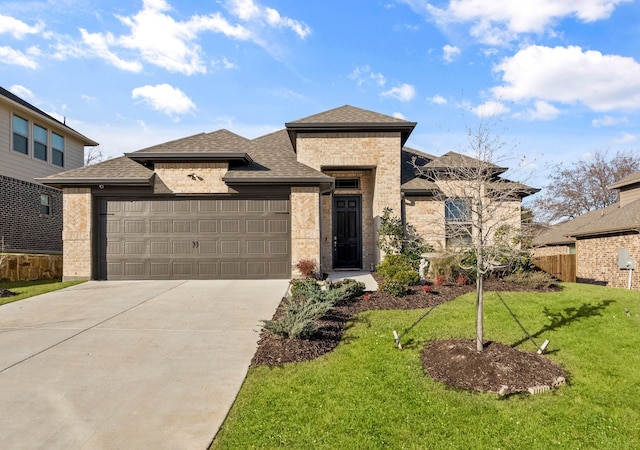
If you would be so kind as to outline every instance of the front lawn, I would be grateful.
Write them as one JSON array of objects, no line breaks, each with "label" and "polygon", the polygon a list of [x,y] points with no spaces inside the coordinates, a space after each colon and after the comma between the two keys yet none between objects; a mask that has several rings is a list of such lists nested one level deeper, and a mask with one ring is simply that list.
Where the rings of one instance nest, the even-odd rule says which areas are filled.
[{"label": "front lawn", "polygon": [[[601,448],[634,449],[640,445],[640,292],[565,283],[563,292],[539,293],[500,293],[501,297],[529,331],[540,345],[545,338],[551,340],[546,354],[570,373],[568,383],[553,391],[506,397],[451,388],[432,380],[423,370],[420,353],[428,341],[456,337],[473,338],[475,305],[472,293],[437,307],[403,339],[404,351],[394,347],[393,330],[404,331],[427,310],[365,311],[352,320],[339,346],[332,352],[313,361],[274,367],[263,366],[251,368],[234,406],[212,445],[213,449],[261,448],[322,449],[388,448],[433,449],[482,448],[498,449]],[[531,351],[535,349],[494,292],[485,296],[485,338],[509,344]]]},{"label": "front lawn", "polygon": [[7,290],[19,295],[4,296],[0,296],[0,305],[9,303],[56,290],[72,286],[84,282],[82,281],[71,281],[63,282],[59,280],[41,280],[37,281],[0,282],[0,290]]}]

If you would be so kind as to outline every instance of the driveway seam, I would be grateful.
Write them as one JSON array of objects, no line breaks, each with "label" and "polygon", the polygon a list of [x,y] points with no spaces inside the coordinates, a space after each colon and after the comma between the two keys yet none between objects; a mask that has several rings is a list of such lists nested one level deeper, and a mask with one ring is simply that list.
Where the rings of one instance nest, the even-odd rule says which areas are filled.
[{"label": "driveway seam", "polygon": [[161,292],[115,314],[76,333],[39,351],[20,360],[0,370],[0,374],[29,360],[74,338],[103,324],[150,301],[157,297],[175,289],[183,285],[189,281],[187,279],[181,283],[165,291]]}]

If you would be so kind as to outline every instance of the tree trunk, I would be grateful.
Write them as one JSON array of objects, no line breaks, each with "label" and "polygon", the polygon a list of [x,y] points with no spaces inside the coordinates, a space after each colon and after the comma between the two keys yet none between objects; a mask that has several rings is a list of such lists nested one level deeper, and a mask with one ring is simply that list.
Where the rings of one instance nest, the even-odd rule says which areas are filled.
[{"label": "tree trunk", "polygon": [[476,251],[476,285],[477,289],[476,296],[476,348],[478,352],[483,352],[483,292],[484,260],[484,252],[481,245]]}]

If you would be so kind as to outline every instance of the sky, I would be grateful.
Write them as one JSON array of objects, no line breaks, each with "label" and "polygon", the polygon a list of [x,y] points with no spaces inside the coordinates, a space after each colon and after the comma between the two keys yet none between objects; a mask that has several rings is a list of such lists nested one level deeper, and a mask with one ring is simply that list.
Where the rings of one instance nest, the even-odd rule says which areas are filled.
[{"label": "sky", "polygon": [[497,141],[496,161],[512,169],[504,175],[543,188],[555,166],[589,158],[596,151],[640,151],[640,0],[287,0],[36,0],[0,1],[0,85],[99,143],[102,153],[109,158],[174,139],[224,128],[250,139],[284,128],[285,123],[347,104],[419,123],[405,145],[439,156],[449,151],[469,152],[468,130],[476,130],[482,124]]}]

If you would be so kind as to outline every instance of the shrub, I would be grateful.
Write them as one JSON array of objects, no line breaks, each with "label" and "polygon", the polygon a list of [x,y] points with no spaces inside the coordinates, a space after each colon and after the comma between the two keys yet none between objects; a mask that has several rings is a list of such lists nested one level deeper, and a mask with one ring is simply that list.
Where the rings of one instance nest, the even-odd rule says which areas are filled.
[{"label": "shrub", "polygon": [[456,284],[460,286],[463,286],[469,284],[469,280],[467,276],[463,274],[459,274],[456,278]]},{"label": "shrub", "polygon": [[315,302],[308,299],[301,298],[289,300],[285,308],[285,313],[280,319],[263,321],[265,329],[283,338],[296,339],[308,339],[318,332],[318,327],[315,321],[324,315],[333,305],[329,302]]},{"label": "shrub", "polygon": [[413,270],[411,265],[403,255],[397,254],[391,255],[386,255],[383,261],[378,264],[376,268],[379,274],[386,278],[391,279],[394,277],[397,272]]},{"label": "shrub", "polygon": [[442,286],[446,284],[446,277],[443,275],[439,275],[435,278],[434,283],[434,285],[438,286]]},{"label": "shrub", "polygon": [[550,275],[541,271],[533,271],[529,272],[517,272],[504,277],[504,281],[515,283],[529,289],[544,289],[552,287],[556,285],[555,279]]},{"label": "shrub", "polygon": [[423,292],[428,293],[432,292],[432,287],[429,285],[424,285],[422,288]]},{"label": "shrub", "polygon": [[387,279],[382,282],[379,286],[380,290],[394,296],[398,297],[406,295],[408,291],[408,285],[395,280],[391,280]]},{"label": "shrub", "polygon": [[418,269],[422,254],[433,250],[432,247],[425,243],[422,237],[418,235],[414,227],[407,223],[403,223],[401,218],[394,216],[391,208],[387,207],[383,209],[378,232],[379,238],[376,245],[388,255],[395,255],[399,254],[403,255],[406,261],[410,263],[414,270]]},{"label": "shrub", "polygon": [[301,273],[303,277],[308,278],[315,278],[317,271],[317,265],[315,261],[310,259],[301,259],[296,263],[294,267]]},{"label": "shrub", "polygon": [[290,291],[293,298],[302,297],[308,298],[321,290],[320,286],[314,279],[306,278],[304,279],[296,279],[292,280],[291,285]]},{"label": "shrub", "polygon": [[405,270],[397,272],[394,275],[391,279],[394,281],[397,281],[404,284],[408,286],[417,284],[420,280],[419,274],[412,269],[410,270]]}]

